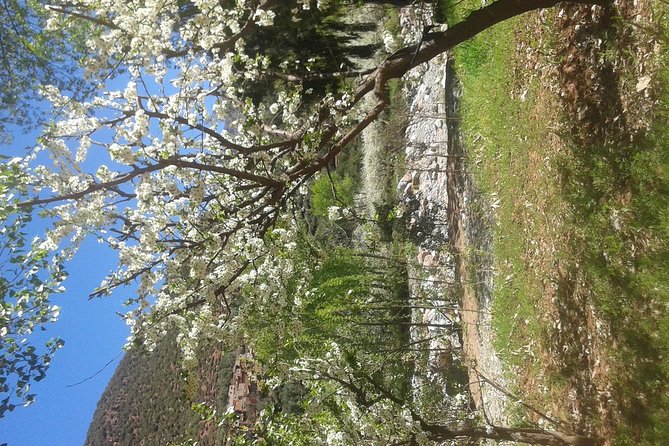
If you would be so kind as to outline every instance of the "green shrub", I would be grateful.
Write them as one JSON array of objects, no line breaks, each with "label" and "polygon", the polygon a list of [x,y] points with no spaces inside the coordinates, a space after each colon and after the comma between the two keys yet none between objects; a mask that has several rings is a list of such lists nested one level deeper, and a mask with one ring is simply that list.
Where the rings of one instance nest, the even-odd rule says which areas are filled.
[{"label": "green shrub", "polygon": [[320,176],[312,183],[311,190],[311,199],[312,209],[315,216],[324,218],[328,218],[328,208],[332,206],[345,207],[350,207],[353,205],[354,187],[354,183],[352,179],[349,175],[339,175],[335,173],[330,176],[326,174]]}]

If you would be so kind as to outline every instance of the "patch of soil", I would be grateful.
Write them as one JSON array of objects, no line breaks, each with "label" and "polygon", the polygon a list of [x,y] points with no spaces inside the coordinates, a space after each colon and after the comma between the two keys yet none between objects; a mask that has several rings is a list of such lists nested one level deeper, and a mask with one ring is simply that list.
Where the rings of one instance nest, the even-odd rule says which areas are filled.
[{"label": "patch of soil", "polygon": [[[446,168],[447,172],[447,217],[448,237],[455,268],[455,281],[460,299],[462,334],[462,349],[469,380],[469,388],[473,404],[478,409],[485,413],[481,384],[481,379],[477,370],[481,355],[480,349],[479,320],[480,309],[476,293],[469,276],[468,265],[468,249],[469,245],[463,220],[464,208],[464,192],[467,185],[466,171],[463,167],[463,147],[460,140],[460,130],[458,120],[452,119],[447,121],[448,131],[447,151],[448,155]],[[457,104],[456,91],[459,91],[453,67],[453,61],[449,58],[446,69],[446,116],[457,116]]]},{"label": "patch of soil", "polygon": [[607,138],[607,132],[614,130],[618,133],[626,133],[626,126],[613,54],[607,54],[607,43],[618,41],[620,45],[629,45],[629,35],[616,27],[614,21],[620,12],[612,5],[604,8],[566,4],[558,17],[557,26],[561,44],[557,52],[561,61],[558,67],[558,79],[561,86],[561,94],[569,116],[573,118],[572,133],[582,144],[600,143]]}]

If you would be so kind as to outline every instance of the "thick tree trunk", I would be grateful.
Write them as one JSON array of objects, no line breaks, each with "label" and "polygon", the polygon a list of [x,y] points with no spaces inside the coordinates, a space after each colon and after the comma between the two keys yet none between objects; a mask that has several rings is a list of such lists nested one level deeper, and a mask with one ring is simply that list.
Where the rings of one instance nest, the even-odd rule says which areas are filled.
[{"label": "thick tree trunk", "polygon": [[481,439],[488,439],[498,441],[511,441],[531,444],[536,445],[559,446],[594,446],[598,444],[594,439],[576,434],[560,432],[552,432],[539,429],[507,428],[503,427],[490,427],[486,428],[474,428],[458,431],[449,431],[453,438],[463,437]]},{"label": "thick tree trunk", "polygon": [[[473,37],[483,31],[495,25],[511,18],[533,10],[549,8],[561,3],[561,0],[498,0],[483,8],[472,12],[467,18],[443,32],[431,33],[426,36],[425,41],[411,64],[410,68],[421,64],[430,60],[436,56]],[[567,0],[562,3],[571,3],[606,6],[612,4],[612,0]]]},{"label": "thick tree trunk", "polygon": [[549,431],[540,429],[496,427],[491,426],[483,427],[475,427],[457,430],[452,430],[446,427],[432,424],[419,419],[422,428],[431,440],[441,442],[446,440],[461,439],[465,438],[479,440],[507,441],[523,443],[535,445],[556,446],[597,446],[599,443],[596,439],[572,433],[553,431]]},{"label": "thick tree trunk", "polygon": [[[428,33],[420,43],[403,48],[390,56],[370,74],[360,86],[356,93],[356,102],[375,88],[379,82],[384,83],[389,79],[401,77],[411,69],[426,62],[495,25],[516,16],[535,10],[549,8],[561,3],[561,0],[497,0],[489,5],[470,13],[468,17],[444,31]],[[563,3],[584,4],[606,6],[612,4],[612,0],[567,0]]]}]

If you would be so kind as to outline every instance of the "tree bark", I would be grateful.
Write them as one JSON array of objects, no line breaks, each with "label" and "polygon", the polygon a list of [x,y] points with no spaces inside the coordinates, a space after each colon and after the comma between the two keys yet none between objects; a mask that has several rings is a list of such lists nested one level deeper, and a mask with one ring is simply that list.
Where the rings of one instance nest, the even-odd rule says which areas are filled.
[{"label": "tree bark", "polygon": [[598,443],[595,439],[577,434],[561,432],[553,432],[540,429],[494,427],[478,427],[454,431],[447,429],[443,432],[437,432],[439,428],[429,433],[436,439],[446,439],[465,438],[486,439],[498,441],[512,441],[536,445],[557,446],[596,446]]},{"label": "tree bark", "polygon": [[[441,32],[433,32],[426,35],[421,43],[403,48],[392,55],[378,67],[377,74],[385,71],[383,78],[388,79],[400,77],[411,69],[428,61],[497,24],[530,11],[549,8],[561,3],[561,0],[497,0],[489,5],[470,13],[464,20]],[[572,3],[604,6],[612,4],[612,0],[568,0],[563,3]],[[374,77],[374,73],[370,76]]]}]

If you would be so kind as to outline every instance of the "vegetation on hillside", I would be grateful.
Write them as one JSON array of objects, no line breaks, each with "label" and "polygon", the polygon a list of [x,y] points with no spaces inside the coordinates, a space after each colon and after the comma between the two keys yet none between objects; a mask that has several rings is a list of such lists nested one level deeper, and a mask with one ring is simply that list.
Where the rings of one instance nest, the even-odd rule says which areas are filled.
[{"label": "vegetation on hillside", "polygon": [[184,369],[181,351],[173,333],[164,338],[151,353],[139,350],[128,352],[121,361],[99,401],[87,434],[85,446],[103,446],[113,444],[159,446],[183,444],[190,444],[194,441],[199,441],[203,444],[220,444],[224,434],[218,425],[207,416],[206,408],[222,408],[224,413],[227,402],[229,381],[235,357],[233,352],[222,350],[220,345],[207,347],[198,352],[199,363]]}]

